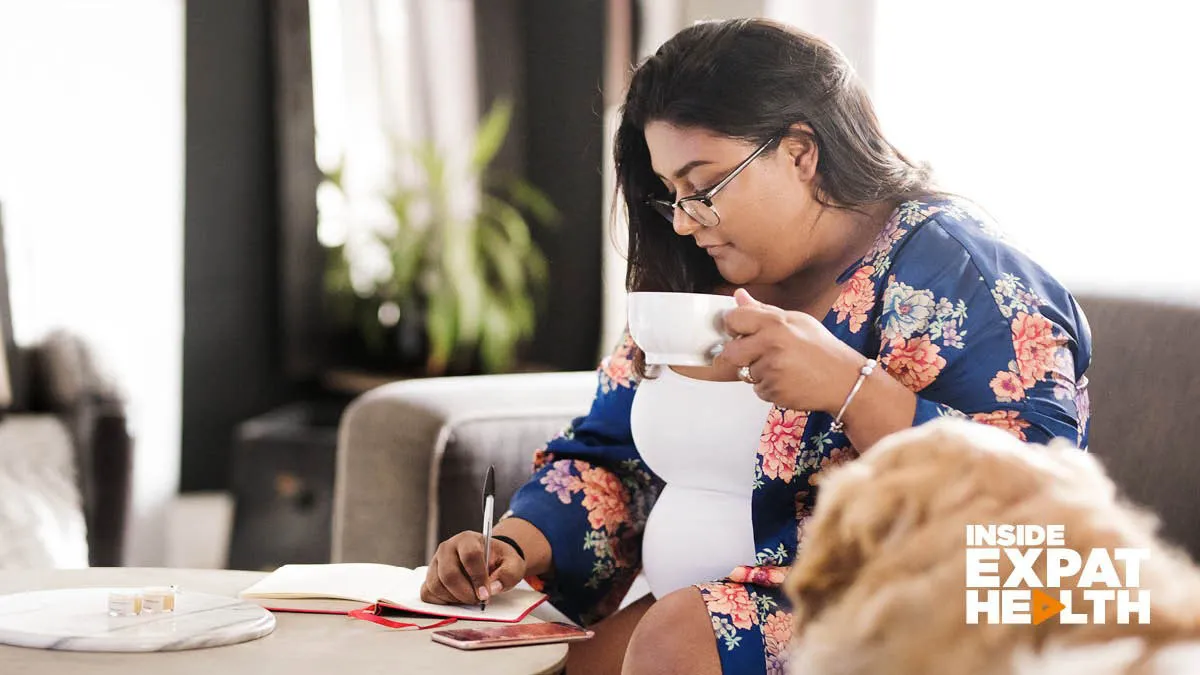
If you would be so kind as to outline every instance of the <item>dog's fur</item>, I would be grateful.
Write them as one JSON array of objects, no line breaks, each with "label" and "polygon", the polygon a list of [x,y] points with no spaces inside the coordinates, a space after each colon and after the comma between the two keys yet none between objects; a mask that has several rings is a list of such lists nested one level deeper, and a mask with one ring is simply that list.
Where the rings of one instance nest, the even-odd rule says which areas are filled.
[{"label": "dog's fur", "polygon": [[[1043,445],[1025,444],[1005,432],[976,423],[947,419],[896,434],[821,480],[818,502],[785,587],[796,608],[796,633],[789,662],[792,675],[932,675],[1022,673],[1200,673],[1200,574],[1187,556],[1157,539],[1155,518],[1119,500],[1114,486],[1094,457],[1065,442]],[[1151,623],[1116,625],[1115,603],[1109,602],[1106,624],[1064,625],[1054,616],[1040,625],[965,624],[965,540],[967,524],[1064,524],[1066,546],[1081,552],[1085,561],[1091,548],[1149,548],[1152,554],[1141,565],[1141,588],[1151,590]],[[1091,614],[1091,605],[1074,586],[1078,579],[1064,579],[1063,588],[1073,588],[1074,612]],[[1003,581],[1013,567],[1002,555],[999,573]],[[1044,580],[1044,556],[1035,568]]]}]

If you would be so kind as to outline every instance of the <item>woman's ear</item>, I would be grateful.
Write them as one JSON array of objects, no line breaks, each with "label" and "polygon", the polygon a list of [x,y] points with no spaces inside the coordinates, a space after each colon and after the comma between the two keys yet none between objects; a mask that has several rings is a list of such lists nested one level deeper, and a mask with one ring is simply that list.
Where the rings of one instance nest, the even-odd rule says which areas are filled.
[{"label": "woman's ear", "polygon": [[816,142],[815,134],[810,126],[805,123],[795,123],[790,128],[787,135],[783,137],[780,143],[780,151],[788,157],[801,179],[807,182],[813,180],[816,174],[819,157],[819,149]]}]

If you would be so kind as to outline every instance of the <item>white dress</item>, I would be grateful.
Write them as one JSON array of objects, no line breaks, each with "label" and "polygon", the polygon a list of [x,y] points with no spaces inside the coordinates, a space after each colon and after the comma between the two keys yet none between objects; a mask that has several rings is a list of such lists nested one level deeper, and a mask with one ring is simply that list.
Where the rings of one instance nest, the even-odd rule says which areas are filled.
[{"label": "white dress", "polygon": [[647,466],[667,483],[648,517],[643,543],[643,573],[655,598],[690,585],[721,579],[739,565],[754,565],[755,553],[751,515],[751,500],[759,439],[772,404],[757,398],[751,386],[740,381],[726,382],[705,381],[683,376],[666,367],[660,367],[656,377],[641,380],[632,404],[631,427],[634,442]]}]

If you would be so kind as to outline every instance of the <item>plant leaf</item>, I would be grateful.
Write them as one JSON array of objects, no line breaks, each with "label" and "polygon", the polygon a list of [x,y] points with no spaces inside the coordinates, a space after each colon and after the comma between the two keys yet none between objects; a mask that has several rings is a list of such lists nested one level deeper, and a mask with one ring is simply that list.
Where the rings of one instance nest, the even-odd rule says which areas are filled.
[{"label": "plant leaf", "polygon": [[527,291],[525,271],[518,251],[511,247],[501,233],[494,228],[484,227],[479,232],[481,253],[484,260],[490,263],[487,270],[500,284],[506,295],[519,296]]},{"label": "plant leaf", "polygon": [[338,164],[329,171],[323,174],[324,179],[327,180],[337,187],[341,191],[343,188],[342,182],[345,168],[345,160],[344,156],[338,159]]},{"label": "plant leaf", "polygon": [[505,99],[497,99],[480,124],[474,142],[473,151],[470,165],[474,173],[481,173],[491,162],[502,146],[509,129],[512,113],[512,103]]},{"label": "plant leaf", "polygon": [[539,224],[546,227],[551,227],[557,225],[561,219],[561,214],[545,193],[524,180],[514,177],[507,182],[508,193],[513,203],[518,207],[528,211]]},{"label": "plant leaf", "polygon": [[501,226],[510,245],[523,252],[529,250],[533,245],[531,234],[528,224],[523,215],[516,209],[502,200],[489,196],[485,196],[482,205],[484,215]]},{"label": "plant leaf", "polygon": [[533,287],[540,293],[544,288],[548,280],[548,263],[541,251],[535,248],[527,252],[525,258],[526,270],[531,280]]},{"label": "plant leaf", "polygon": [[444,374],[450,362],[457,339],[457,305],[453,294],[446,285],[429,294],[426,315],[427,334],[429,339],[429,353],[426,366],[428,374],[435,376]]},{"label": "plant leaf", "polygon": [[488,304],[484,323],[486,327],[482,333],[479,347],[481,366],[484,371],[490,373],[502,372],[511,369],[515,356],[515,344],[518,338],[514,325],[514,316],[507,312],[498,298],[492,298]]}]

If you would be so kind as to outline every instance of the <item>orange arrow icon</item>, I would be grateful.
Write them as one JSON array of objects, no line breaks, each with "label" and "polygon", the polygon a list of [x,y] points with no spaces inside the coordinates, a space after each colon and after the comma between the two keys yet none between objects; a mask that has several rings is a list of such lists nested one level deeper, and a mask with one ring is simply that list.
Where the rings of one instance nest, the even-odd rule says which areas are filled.
[{"label": "orange arrow icon", "polygon": [[1067,607],[1063,603],[1040,590],[1036,589],[1031,589],[1031,612],[1033,625],[1039,625],[1051,617],[1054,616]]}]

